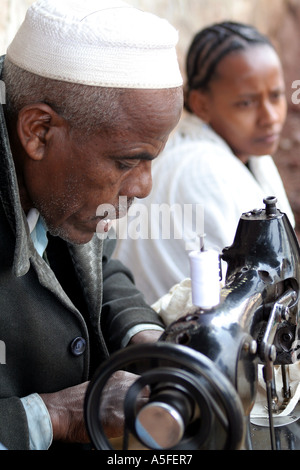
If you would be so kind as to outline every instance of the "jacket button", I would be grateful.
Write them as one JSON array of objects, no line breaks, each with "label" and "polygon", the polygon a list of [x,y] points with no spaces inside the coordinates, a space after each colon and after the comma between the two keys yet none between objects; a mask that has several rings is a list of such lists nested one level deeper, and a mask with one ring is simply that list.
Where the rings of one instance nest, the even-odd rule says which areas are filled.
[{"label": "jacket button", "polygon": [[72,354],[75,356],[79,356],[83,354],[85,352],[86,348],[86,342],[84,338],[80,337],[77,337],[73,339],[70,345],[70,349]]}]

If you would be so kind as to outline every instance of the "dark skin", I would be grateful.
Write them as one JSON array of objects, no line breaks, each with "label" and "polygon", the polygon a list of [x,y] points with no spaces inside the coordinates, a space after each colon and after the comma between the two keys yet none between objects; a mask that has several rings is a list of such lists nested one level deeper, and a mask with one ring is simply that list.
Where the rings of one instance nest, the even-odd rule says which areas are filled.
[{"label": "dark skin", "polygon": [[[117,218],[120,214],[118,202],[120,196],[128,198],[129,203],[134,197],[141,198],[146,197],[151,189],[151,162],[161,153],[171,132],[177,124],[181,115],[183,102],[182,89],[178,88],[170,95],[169,90],[128,90],[127,96],[116,119],[117,125],[111,129],[109,134],[98,129],[87,141],[79,130],[73,130],[68,123],[49,106],[43,103],[36,103],[25,107],[20,111],[17,123],[10,123],[9,130],[11,145],[17,173],[22,207],[26,214],[32,206],[39,210],[45,221],[50,232],[74,243],[81,244],[89,242],[95,233],[97,225],[103,216],[96,217],[97,208],[102,204],[111,204],[116,210]],[[88,437],[84,426],[83,403],[88,382],[53,393],[41,395],[50,415],[52,423],[54,440],[73,442],[88,442]],[[104,427],[108,437],[121,436],[123,429],[123,415],[121,406],[127,389],[136,378],[135,375],[119,371],[111,377],[104,394],[102,412]],[[160,335],[158,331],[150,330],[136,334],[131,340],[131,345],[157,341]]]},{"label": "dark skin", "polygon": [[193,90],[190,94],[189,105],[194,114],[207,123],[224,139],[238,158],[246,164],[250,156],[271,155],[277,150],[282,129],[285,121],[287,107],[283,72],[279,57],[269,45],[256,45],[244,51],[238,51],[223,58],[216,68],[215,76],[210,82],[207,90]]},{"label": "dark skin", "polygon": [[117,125],[109,131],[109,139],[107,133],[97,132],[88,139],[82,139],[80,132],[72,130],[66,121],[45,104],[31,105],[25,107],[20,111],[17,127],[17,138],[16,165],[22,205],[26,213],[32,207],[37,208],[44,218],[50,232],[74,243],[86,243],[91,240],[97,225],[96,213],[99,204],[110,204],[117,208],[119,197],[127,197],[129,201],[136,197],[143,198],[148,195],[152,185],[151,174],[151,161],[161,153],[169,135],[179,119],[182,99],[181,90],[173,100],[163,100],[164,90],[140,90],[135,92],[129,91],[129,95],[134,94],[134,107],[125,102],[116,119]]}]

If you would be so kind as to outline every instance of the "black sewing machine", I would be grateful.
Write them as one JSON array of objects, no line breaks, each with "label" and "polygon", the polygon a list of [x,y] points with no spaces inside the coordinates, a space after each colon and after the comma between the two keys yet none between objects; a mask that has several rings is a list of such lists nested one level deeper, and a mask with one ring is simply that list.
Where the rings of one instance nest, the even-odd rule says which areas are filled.
[{"label": "black sewing machine", "polygon": [[[278,449],[278,426],[274,427],[276,393],[283,393],[285,400],[289,401],[290,393],[286,368],[297,361],[300,354],[298,343],[299,282],[300,278],[300,248],[295,234],[286,215],[277,210],[275,197],[264,199],[265,208],[245,213],[241,217],[233,244],[223,250],[221,258],[228,263],[225,285],[221,290],[220,304],[209,310],[197,307],[169,326],[157,344],[131,347],[115,354],[98,370],[88,389],[85,404],[86,424],[92,441],[96,449],[112,449],[111,443],[104,434],[98,410],[103,388],[113,372],[122,368],[138,374],[139,378],[129,390],[124,403],[125,423],[123,448],[127,449],[131,442],[138,443],[138,449],[255,449],[255,431],[259,433],[267,429],[266,448]],[[269,414],[267,426],[259,429],[250,424],[250,413],[254,404],[257,390],[257,372],[260,364],[263,369]],[[151,389],[149,402],[141,409],[137,409],[136,402],[137,396],[146,385]],[[283,390],[274,390],[274,366],[282,368]],[[258,438],[262,443],[262,433]]]}]

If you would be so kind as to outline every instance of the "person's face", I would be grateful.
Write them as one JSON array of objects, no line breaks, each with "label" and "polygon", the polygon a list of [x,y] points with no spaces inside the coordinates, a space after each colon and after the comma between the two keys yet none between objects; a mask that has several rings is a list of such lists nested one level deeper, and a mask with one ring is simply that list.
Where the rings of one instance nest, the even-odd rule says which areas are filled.
[{"label": "person's face", "polygon": [[[27,191],[29,198],[44,218],[50,232],[74,243],[86,243],[91,239],[99,222],[103,217],[103,211],[99,211],[99,205],[111,205],[116,210],[107,214],[107,218],[124,216],[134,197],[143,198],[147,196],[152,187],[151,170],[151,162],[163,149],[170,133],[178,122],[182,109],[182,93],[179,88],[177,94],[166,100],[166,90],[151,91],[147,90],[135,91],[132,95],[131,104],[119,111],[125,116],[118,117],[118,124],[108,133],[99,132],[87,139],[77,139],[70,130],[55,131],[47,146],[43,158],[38,161],[29,161],[24,171]],[[129,201],[125,208],[119,208],[119,200],[121,196]]]},{"label": "person's face", "polygon": [[283,125],[285,121],[287,108],[284,81],[282,69],[278,56],[272,48],[267,45],[263,46],[253,46],[246,51],[236,52],[224,58],[217,67],[216,76],[209,85],[209,90],[205,95],[207,115],[206,120],[217,133],[226,141],[233,151],[242,160],[246,162],[250,155],[257,156],[274,153],[278,146]]}]

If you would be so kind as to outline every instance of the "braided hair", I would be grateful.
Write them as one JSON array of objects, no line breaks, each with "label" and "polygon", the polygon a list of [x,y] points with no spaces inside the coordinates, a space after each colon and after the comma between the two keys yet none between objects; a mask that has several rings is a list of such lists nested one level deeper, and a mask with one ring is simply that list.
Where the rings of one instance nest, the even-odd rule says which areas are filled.
[{"label": "braided hair", "polygon": [[252,46],[259,45],[268,45],[274,48],[269,39],[260,33],[257,29],[250,25],[233,22],[228,21],[212,25],[202,30],[196,34],[192,42],[187,55],[186,64],[187,83],[186,90],[186,101],[185,105],[188,110],[187,100],[189,92],[194,89],[199,89],[206,90],[216,71],[217,66],[224,57],[235,51],[244,50]]}]

